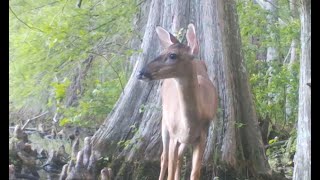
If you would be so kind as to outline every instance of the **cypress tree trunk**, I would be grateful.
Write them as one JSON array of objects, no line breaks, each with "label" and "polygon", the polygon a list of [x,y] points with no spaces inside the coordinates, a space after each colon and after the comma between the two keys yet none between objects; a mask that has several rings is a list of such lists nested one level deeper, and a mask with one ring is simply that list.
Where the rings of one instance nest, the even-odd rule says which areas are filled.
[{"label": "cypress tree trunk", "polygon": [[[160,155],[162,151],[161,134],[161,110],[160,89],[161,83],[157,82],[146,83],[136,79],[136,74],[145,64],[160,54],[160,44],[154,28],[159,25],[175,34],[182,28],[186,29],[189,23],[194,23],[200,47],[200,58],[206,61],[209,74],[219,93],[219,108],[216,120],[210,126],[202,167],[201,179],[213,179],[216,175],[221,179],[234,179],[238,177],[253,177],[257,179],[270,176],[271,171],[266,158],[251,93],[241,52],[241,43],[236,11],[235,0],[220,0],[152,0],[148,14],[148,19],[141,46],[142,52],[138,56],[134,56],[136,61],[132,74],[122,94],[114,108],[93,138],[93,147],[104,156],[111,157],[112,164],[110,165],[114,172],[116,179],[157,179],[160,171]],[[189,179],[191,160],[188,156],[183,168],[181,177]],[[186,156],[190,155],[188,151]]]},{"label": "cypress tree trunk", "polygon": [[295,166],[294,167],[293,180],[311,180],[311,0],[302,0],[301,15],[300,14],[301,22],[301,48],[300,71],[299,96],[298,124],[297,129],[297,142],[296,153],[294,159]]}]

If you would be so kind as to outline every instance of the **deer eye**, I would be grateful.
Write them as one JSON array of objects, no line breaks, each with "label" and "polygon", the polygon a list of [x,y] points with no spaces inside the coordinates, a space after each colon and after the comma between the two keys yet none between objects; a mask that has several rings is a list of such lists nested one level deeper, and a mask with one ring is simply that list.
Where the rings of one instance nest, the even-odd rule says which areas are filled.
[{"label": "deer eye", "polygon": [[169,58],[172,59],[176,59],[177,58],[177,54],[173,53],[171,53],[170,55],[169,53]]}]

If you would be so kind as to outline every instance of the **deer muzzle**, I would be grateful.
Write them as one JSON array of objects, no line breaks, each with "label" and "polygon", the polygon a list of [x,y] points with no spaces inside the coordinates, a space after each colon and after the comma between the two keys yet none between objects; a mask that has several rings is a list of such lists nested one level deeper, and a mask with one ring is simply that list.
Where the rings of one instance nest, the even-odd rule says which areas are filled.
[{"label": "deer muzzle", "polygon": [[145,66],[143,69],[139,71],[137,77],[139,80],[148,81],[152,80],[152,78],[151,74],[146,68]]}]

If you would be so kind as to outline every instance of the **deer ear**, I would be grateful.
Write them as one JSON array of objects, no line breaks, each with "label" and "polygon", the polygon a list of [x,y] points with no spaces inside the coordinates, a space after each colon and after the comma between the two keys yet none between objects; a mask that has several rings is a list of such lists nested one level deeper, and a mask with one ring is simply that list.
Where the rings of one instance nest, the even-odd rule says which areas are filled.
[{"label": "deer ear", "polygon": [[171,45],[179,42],[172,34],[168,32],[164,29],[162,27],[158,26],[157,28],[156,26],[156,31],[160,40],[162,47],[165,48],[169,47]]},{"label": "deer ear", "polygon": [[195,28],[193,24],[189,24],[188,27],[187,31],[186,36],[188,43],[188,45],[191,49],[191,53],[194,54],[198,54],[199,51],[199,47],[196,36]]}]

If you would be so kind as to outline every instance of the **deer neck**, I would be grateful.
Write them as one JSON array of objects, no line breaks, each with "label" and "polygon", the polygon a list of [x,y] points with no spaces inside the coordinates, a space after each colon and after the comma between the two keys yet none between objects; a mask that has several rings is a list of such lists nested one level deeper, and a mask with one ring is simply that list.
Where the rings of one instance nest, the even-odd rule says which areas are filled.
[{"label": "deer neck", "polygon": [[188,67],[188,75],[183,77],[175,78],[174,77],[175,82],[178,92],[178,98],[180,109],[181,121],[188,127],[193,126],[193,124],[198,123],[199,111],[199,105],[198,107],[199,99],[197,93],[199,93],[198,89],[199,89],[198,79],[197,78],[197,74],[195,66],[190,66],[190,71]]}]

